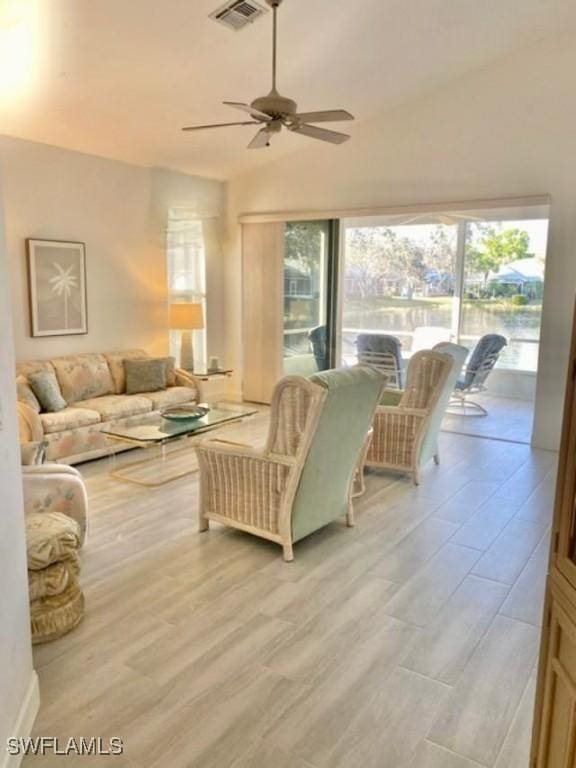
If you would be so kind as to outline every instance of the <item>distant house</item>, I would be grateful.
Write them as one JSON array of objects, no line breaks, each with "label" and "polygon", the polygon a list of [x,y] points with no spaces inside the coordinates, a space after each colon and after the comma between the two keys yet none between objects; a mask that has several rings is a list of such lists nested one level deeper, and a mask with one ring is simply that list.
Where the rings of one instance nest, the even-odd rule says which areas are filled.
[{"label": "distant house", "polygon": [[496,272],[491,274],[488,282],[492,285],[498,285],[513,286],[517,288],[518,293],[529,295],[536,295],[541,292],[544,279],[544,261],[536,257],[530,257],[517,260],[504,265]]},{"label": "distant house", "polygon": [[291,265],[286,265],[284,271],[284,296],[294,298],[312,298],[314,294],[313,280],[310,274],[298,268]]}]

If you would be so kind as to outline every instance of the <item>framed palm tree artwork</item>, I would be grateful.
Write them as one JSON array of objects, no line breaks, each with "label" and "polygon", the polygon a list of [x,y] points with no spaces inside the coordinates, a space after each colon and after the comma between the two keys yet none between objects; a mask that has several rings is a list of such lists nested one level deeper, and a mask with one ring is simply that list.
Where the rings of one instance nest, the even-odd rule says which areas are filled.
[{"label": "framed palm tree artwork", "polygon": [[41,239],[26,239],[27,246],[31,333],[33,337],[86,334],[87,330],[86,270],[85,244],[80,242],[47,240]]}]

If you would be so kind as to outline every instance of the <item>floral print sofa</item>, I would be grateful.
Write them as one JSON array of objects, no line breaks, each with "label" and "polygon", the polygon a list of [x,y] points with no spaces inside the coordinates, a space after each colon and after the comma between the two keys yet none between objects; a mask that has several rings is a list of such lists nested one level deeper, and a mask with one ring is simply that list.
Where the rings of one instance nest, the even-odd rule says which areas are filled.
[{"label": "floral print sofa", "polygon": [[186,371],[176,368],[172,380],[165,390],[127,395],[124,360],[149,357],[145,350],[133,350],[96,354],[82,354],[37,361],[21,362],[17,364],[17,381],[24,382],[28,376],[41,371],[48,371],[55,374],[68,407],[60,411],[49,413],[38,412],[24,397],[17,402],[21,443],[41,441],[46,442],[46,461],[74,464],[108,454],[107,438],[100,432],[105,426],[136,423],[146,414],[152,414],[169,405],[199,401],[199,391],[196,379]]}]

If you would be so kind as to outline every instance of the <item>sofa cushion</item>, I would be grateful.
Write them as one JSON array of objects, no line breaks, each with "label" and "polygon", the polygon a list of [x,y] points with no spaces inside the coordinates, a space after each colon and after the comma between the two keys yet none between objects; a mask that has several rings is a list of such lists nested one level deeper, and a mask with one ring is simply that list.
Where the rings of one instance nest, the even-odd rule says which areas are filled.
[{"label": "sofa cushion", "polygon": [[64,399],[70,404],[82,400],[113,394],[114,390],[114,385],[111,373],[104,355],[96,354],[83,354],[74,356],[56,358],[52,360]]},{"label": "sofa cushion", "polygon": [[104,356],[107,361],[113,381],[115,394],[123,394],[126,390],[126,378],[125,373],[124,360],[129,359],[144,359],[148,357],[147,353],[143,350],[137,349],[107,353]]},{"label": "sofa cushion", "polygon": [[28,569],[33,570],[41,569],[60,561],[76,553],[80,546],[80,528],[78,523],[66,515],[56,512],[33,512],[25,515],[27,561]]},{"label": "sofa cushion", "polygon": [[165,371],[166,375],[166,386],[171,387],[175,386],[176,382],[176,362],[174,356],[167,356],[169,357],[157,358],[164,361],[166,365]]},{"label": "sofa cushion", "polygon": [[18,375],[16,379],[17,389],[17,400],[24,403],[37,413],[39,413],[41,409],[40,404],[33,391],[26,377],[22,375]]},{"label": "sofa cushion", "polygon": [[50,360],[40,360],[38,361],[30,361],[18,362],[16,365],[16,372],[18,376],[24,376],[26,378],[32,374],[45,371],[55,373],[54,369]]},{"label": "sofa cushion", "polygon": [[45,433],[53,433],[98,423],[102,420],[98,411],[85,408],[69,407],[56,413],[44,413],[40,414],[40,419]]},{"label": "sofa cushion", "polygon": [[144,397],[150,400],[155,411],[168,406],[196,401],[196,390],[186,387],[174,386],[162,391],[142,393],[139,397]]},{"label": "sofa cushion", "polygon": [[142,396],[118,395],[110,395],[81,401],[75,404],[75,407],[97,411],[100,415],[102,421],[109,421],[134,415],[146,413],[152,411],[152,404],[150,400]]},{"label": "sofa cushion", "polygon": [[40,373],[31,374],[29,380],[33,391],[43,411],[52,413],[60,411],[66,408],[67,403],[64,397],[62,396],[57,378],[54,373],[48,372],[38,372]]}]

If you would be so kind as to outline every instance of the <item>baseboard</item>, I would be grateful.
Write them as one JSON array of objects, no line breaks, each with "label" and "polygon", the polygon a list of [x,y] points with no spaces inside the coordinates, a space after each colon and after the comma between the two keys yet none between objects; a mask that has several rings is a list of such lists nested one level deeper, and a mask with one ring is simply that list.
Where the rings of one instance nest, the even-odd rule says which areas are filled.
[{"label": "baseboard", "polygon": [[[38,678],[37,673],[33,671],[27,691],[23,701],[15,724],[10,735],[16,737],[25,737],[30,736],[40,705],[40,698]],[[5,749],[5,745],[0,745],[0,768],[18,768],[22,761],[23,755],[10,755]]]}]

